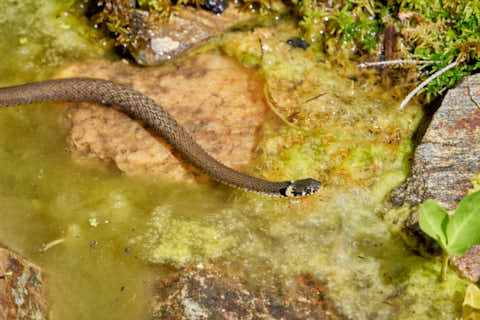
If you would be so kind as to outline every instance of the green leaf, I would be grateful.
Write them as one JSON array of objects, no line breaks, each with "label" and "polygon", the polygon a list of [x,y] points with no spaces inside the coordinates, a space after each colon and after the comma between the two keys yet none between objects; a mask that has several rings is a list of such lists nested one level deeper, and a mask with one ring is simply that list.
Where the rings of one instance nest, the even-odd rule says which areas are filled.
[{"label": "green leaf", "polygon": [[475,192],[463,199],[459,204],[453,216],[448,223],[446,232],[447,236],[447,250],[450,254],[460,256],[464,255],[470,246],[480,243],[480,192]]},{"label": "green leaf", "polygon": [[447,236],[446,234],[447,224],[449,220],[447,211],[442,207],[434,200],[426,200],[422,205],[420,209],[419,222],[420,228],[427,234],[434,239],[445,249],[447,246]]}]

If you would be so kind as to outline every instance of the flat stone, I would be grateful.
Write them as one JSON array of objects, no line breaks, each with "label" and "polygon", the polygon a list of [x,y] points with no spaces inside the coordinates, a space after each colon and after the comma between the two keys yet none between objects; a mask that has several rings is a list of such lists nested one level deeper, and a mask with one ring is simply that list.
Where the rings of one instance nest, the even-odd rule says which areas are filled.
[{"label": "flat stone", "polygon": [[[270,114],[263,96],[262,82],[254,76],[253,72],[242,67],[233,60],[217,53],[199,55],[182,64],[159,68],[137,68],[121,62],[114,63],[94,62],[70,66],[57,77],[78,77],[85,76],[111,80],[135,88],[152,98],[171,114],[180,124],[184,126],[204,149],[219,161],[235,169],[240,169],[253,159],[261,125]],[[154,175],[176,180],[193,181],[199,174],[173,152],[170,146],[154,135],[140,124],[117,110],[90,103],[74,103],[67,112],[67,118],[71,127],[68,142],[74,154],[80,158],[89,157],[112,160],[118,168],[129,175],[144,176]]]},{"label": "flat stone", "polygon": [[224,276],[212,266],[201,267],[191,267],[172,277],[162,279],[156,286],[156,293],[152,300],[153,319],[184,319],[195,320],[218,319],[293,319],[342,319],[343,317],[337,312],[328,296],[325,288],[321,282],[309,276],[302,275],[296,278],[296,289],[286,290],[273,286],[256,289],[250,289],[238,279],[234,279]]},{"label": "flat stone", "polygon": [[15,319],[32,320],[37,320],[48,319],[49,306],[47,300],[44,285],[44,277],[41,269],[25,259],[5,248],[0,248],[0,320],[11,320]]}]

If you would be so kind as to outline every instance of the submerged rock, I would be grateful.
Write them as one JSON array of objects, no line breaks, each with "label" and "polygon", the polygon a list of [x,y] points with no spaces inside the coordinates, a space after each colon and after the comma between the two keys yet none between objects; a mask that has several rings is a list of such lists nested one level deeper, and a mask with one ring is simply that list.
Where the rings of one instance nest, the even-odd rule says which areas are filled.
[{"label": "submerged rock", "polygon": [[0,247],[0,319],[5,320],[13,319],[36,320],[48,319],[49,307],[46,296],[43,277],[41,269],[25,259],[17,255],[8,249]]},{"label": "submerged rock", "polygon": [[187,319],[191,320],[210,319],[320,319],[339,319],[343,318],[337,311],[328,296],[325,288],[321,282],[309,276],[298,276],[296,280],[296,289],[285,293],[282,289],[273,286],[252,291],[239,280],[223,276],[213,266],[188,268],[180,274],[159,281],[156,287],[156,293],[152,300],[153,310],[153,319]]},{"label": "submerged rock", "polygon": [[[405,185],[393,192],[392,201],[396,204],[407,203],[413,206],[418,205],[428,199],[433,199],[448,210],[454,210],[459,201],[466,196],[468,191],[472,186],[471,180],[480,170],[480,75],[478,74],[464,79],[456,88],[449,90],[440,107],[435,114],[427,130],[415,152],[411,175]],[[469,250],[465,256],[453,258],[454,266],[462,276],[473,281],[478,281],[480,277],[480,246],[475,246]],[[418,234],[418,209],[406,220],[406,227],[408,231]]]},{"label": "submerged rock", "polygon": [[[58,77],[71,77],[86,76],[112,80],[135,88],[152,98],[169,112],[186,128],[206,151],[223,163],[235,169],[239,169],[253,159],[260,126],[269,114],[261,89],[261,81],[234,61],[219,54],[202,54],[180,65],[174,65],[163,68],[138,69],[122,63],[90,63],[72,66],[61,73]],[[71,126],[69,141],[72,150],[79,156],[113,160],[117,167],[129,175],[146,176],[156,175],[170,178],[174,180],[191,181],[195,178],[196,172],[189,169],[172,151],[171,147],[163,143],[159,143],[158,138],[138,123],[119,111],[90,103],[76,103],[66,112]]]}]

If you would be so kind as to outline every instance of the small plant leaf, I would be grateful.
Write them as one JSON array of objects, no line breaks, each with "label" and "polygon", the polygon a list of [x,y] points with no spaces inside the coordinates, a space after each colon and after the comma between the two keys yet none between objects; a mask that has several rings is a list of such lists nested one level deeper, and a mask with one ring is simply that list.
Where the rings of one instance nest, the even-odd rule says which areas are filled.
[{"label": "small plant leaf", "polygon": [[442,207],[434,200],[426,200],[422,205],[420,209],[419,222],[420,228],[427,234],[438,242],[442,246],[445,250],[447,246],[447,238],[446,233],[447,225],[449,220],[447,211]]},{"label": "small plant leaf", "polygon": [[463,199],[458,205],[454,215],[448,222],[446,231],[447,237],[447,250],[451,255],[461,256],[465,254],[469,247],[480,243],[480,192],[475,192]]}]

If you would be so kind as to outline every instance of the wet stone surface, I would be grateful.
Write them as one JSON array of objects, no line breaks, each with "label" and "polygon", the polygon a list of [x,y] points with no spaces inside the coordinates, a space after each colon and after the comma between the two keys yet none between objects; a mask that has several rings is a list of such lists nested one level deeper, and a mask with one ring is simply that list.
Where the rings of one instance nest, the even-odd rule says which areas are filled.
[{"label": "wet stone surface", "polygon": [[42,272],[38,267],[7,249],[0,247],[0,320],[22,319],[27,320],[39,320],[48,319],[48,312],[49,308],[45,292]]},{"label": "wet stone surface", "polygon": [[193,320],[216,319],[316,319],[344,319],[341,315],[336,311],[331,300],[330,301],[322,283],[309,276],[297,276],[295,290],[285,290],[272,286],[255,290],[251,290],[239,280],[223,276],[212,266],[202,266],[196,267],[191,267],[174,276],[160,280],[157,284],[155,295],[152,300],[153,319],[186,319]]}]

